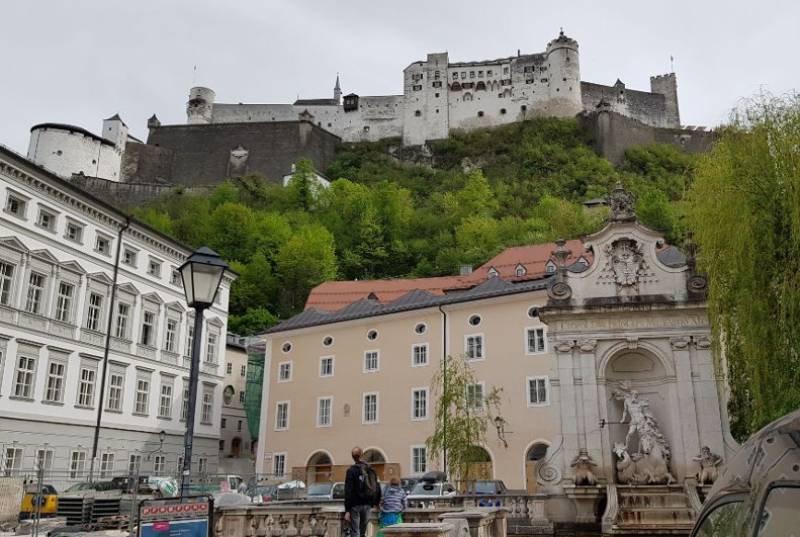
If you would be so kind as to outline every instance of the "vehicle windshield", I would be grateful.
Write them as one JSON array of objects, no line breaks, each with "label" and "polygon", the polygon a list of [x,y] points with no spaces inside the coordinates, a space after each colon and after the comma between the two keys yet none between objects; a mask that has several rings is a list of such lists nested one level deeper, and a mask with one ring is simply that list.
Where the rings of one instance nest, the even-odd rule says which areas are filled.
[{"label": "vehicle windshield", "polygon": [[273,485],[269,485],[267,486],[259,486],[255,487],[252,491],[253,494],[268,495],[274,495],[277,487]]},{"label": "vehicle windshield", "polygon": [[92,488],[92,484],[90,483],[78,483],[69,487],[65,492],[77,492],[82,490],[86,490]]},{"label": "vehicle windshield", "polygon": [[440,496],[441,494],[442,485],[438,483],[419,482],[415,485],[410,494],[412,495],[427,496]]},{"label": "vehicle windshield", "polygon": [[474,492],[480,494],[496,494],[498,487],[494,481],[476,481],[474,488]]},{"label": "vehicle windshield", "polygon": [[316,496],[329,495],[331,491],[332,484],[328,483],[329,484],[317,484],[311,485],[308,489],[308,496]]}]

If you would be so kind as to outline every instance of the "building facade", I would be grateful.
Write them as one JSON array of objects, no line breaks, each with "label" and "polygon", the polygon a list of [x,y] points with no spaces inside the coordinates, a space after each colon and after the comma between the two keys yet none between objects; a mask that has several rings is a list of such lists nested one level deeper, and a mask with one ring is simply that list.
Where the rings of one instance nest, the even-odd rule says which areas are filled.
[{"label": "building facade", "polygon": [[291,104],[232,104],[215,102],[216,94],[211,88],[192,87],[187,105],[187,121],[190,125],[293,121],[303,112],[310,114],[317,125],[348,141],[371,141],[400,136],[406,145],[418,145],[430,140],[446,138],[450,132],[503,125],[535,117],[572,117],[583,111],[594,111],[601,102],[607,103],[613,111],[653,127],[680,128],[676,78],[674,73],[651,77],[650,91],[630,90],[619,79],[613,87],[581,81],[578,43],[562,32],[541,52],[483,61],[451,62],[448,53],[430,53],[425,60],[413,62],[403,72],[403,95],[363,96],[352,93],[343,96],[338,77],[331,98],[298,100]]},{"label": "building facade", "polygon": [[399,464],[401,475],[419,475],[434,468],[434,458],[425,443],[433,431],[437,395],[431,381],[445,356],[463,356],[478,380],[466,393],[475,412],[486,412],[486,398],[493,388],[500,389],[500,407],[479,450],[484,456],[477,469],[486,478],[502,479],[511,488],[568,497],[578,484],[630,485],[630,476],[618,470],[626,458],[651,461],[653,483],[678,484],[679,497],[698,470],[696,459],[704,446],[725,459],[736,447],[728,432],[724,382],[715,372],[710,349],[703,276],[695,274],[693,261],[636,221],[629,202],[623,211],[615,200],[628,195],[619,190],[610,199],[612,218],[604,229],[582,241],[510,248],[472,272],[452,277],[381,281],[329,282],[313,290],[305,311],[265,333],[270,366],[265,379],[257,469],[261,473],[325,475],[312,470],[319,466],[347,464],[351,447],[361,445],[375,463]]},{"label": "building facade", "polygon": [[254,440],[250,434],[245,407],[247,370],[248,364],[248,357],[245,339],[229,333],[226,339],[225,362],[225,371],[222,392],[222,406],[220,428],[219,453],[219,473],[230,474],[237,474],[246,477],[253,476],[254,468],[252,452]]},{"label": "building facade", "polygon": [[[178,269],[191,250],[129,217],[15,153],[0,147],[0,193],[3,210],[0,214],[0,442],[4,475],[29,474],[38,459],[46,470],[46,480],[60,490],[69,484],[86,480],[92,463],[93,435],[99,405],[103,409],[97,456],[94,462],[95,479],[127,474],[130,467],[138,466],[143,474],[178,474],[188,402],[188,384],[194,317],[186,305]],[[206,312],[195,430],[194,462],[197,473],[214,472],[217,465],[228,299],[231,280],[226,277],[215,304]],[[104,353],[109,326],[110,334],[107,361]],[[166,434],[162,445],[158,439],[161,431]],[[115,260],[119,261],[115,281]]]}]

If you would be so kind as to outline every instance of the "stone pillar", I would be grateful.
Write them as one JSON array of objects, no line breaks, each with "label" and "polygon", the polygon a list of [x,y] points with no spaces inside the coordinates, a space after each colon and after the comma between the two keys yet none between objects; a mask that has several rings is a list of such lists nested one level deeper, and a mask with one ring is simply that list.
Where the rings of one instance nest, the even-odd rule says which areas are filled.
[{"label": "stone pillar", "polygon": [[[582,425],[583,447],[587,449],[590,456],[596,461],[602,460],[602,438],[599,426],[600,414],[600,407],[603,402],[599,397],[597,381],[596,354],[597,341],[593,339],[578,340],[577,345],[581,375],[582,387]],[[569,453],[568,457],[574,457],[578,453]]]},{"label": "stone pillar", "polygon": [[[681,464],[684,468],[674,468],[678,479],[691,474],[692,457],[698,454],[700,449],[699,441],[698,420],[695,396],[694,383],[692,377],[692,366],[690,352],[690,346],[691,338],[687,336],[669,338],[672,351],[672,356],[676,371],[678,399],[678,413],[674,415],[678,422],[681,433],[683,456],[682,460],[674,459],[674,464]],[[677,444],[677,437],[673,443]]]},{"label": "stone pillar", "polygon": [[576,405],[576,388],[573,376],[573,341],[557,341],[554,346],[556,354],[557,368],[556,376],[559,382],[559,394],[561,421],[561,428],[564,440],[565,461],[569,458],[568,454],[577,453],[579,449],[578,416]]}]

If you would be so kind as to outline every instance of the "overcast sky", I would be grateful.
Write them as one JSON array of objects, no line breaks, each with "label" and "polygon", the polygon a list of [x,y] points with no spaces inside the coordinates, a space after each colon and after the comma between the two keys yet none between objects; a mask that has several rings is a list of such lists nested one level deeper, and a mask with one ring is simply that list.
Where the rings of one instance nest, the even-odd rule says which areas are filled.
[{"label": "overcast sky", "polygon": [[402,93],[402,69],[429,52],[449,51],[451,61],[481,60],[543,50],[561,27],[579,42],[582,80],[612,85],[618,77],[631,88],[648,90],[650,75],[668,72],[672,54],[677,75],[682,123],[713,126],[723,121],[737,101],[764,88],[776,94],[800,88],[800,1],[713,0],[625,1],[456,0],[229,0],[225,1],[193,0],[0,0],[2,68],[0,78],[0,143],[25,154],[31,125],[42,122],[72,123],[98,133],[102,119],[119,112],[136,137],[146,138],[146,119],[155,112],[164,124],[185,123],[185,105],[191,85],[207,85],[216,91],[218,102],[291,102],[299,95],[304,98],[329,97],[338,71],[344,92],[374,95]]}]

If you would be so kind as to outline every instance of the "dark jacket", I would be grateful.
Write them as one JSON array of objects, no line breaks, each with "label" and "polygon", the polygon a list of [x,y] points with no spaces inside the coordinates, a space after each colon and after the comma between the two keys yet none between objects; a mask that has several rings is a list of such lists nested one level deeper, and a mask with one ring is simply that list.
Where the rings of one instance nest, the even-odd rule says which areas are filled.
[{"label": "dark jacket", "polygon": [[365,498],[362,492],[363,488],[362,481],[364,478],[364,473],[361,466],[367,466],[365,462],[360,462],[351,466],[347,471],[345,481],[345,510],[348,511],[356,506],[368,505],[372,507],[379,505],[381,497],[381,492],[379,485],[376,498]]}]

